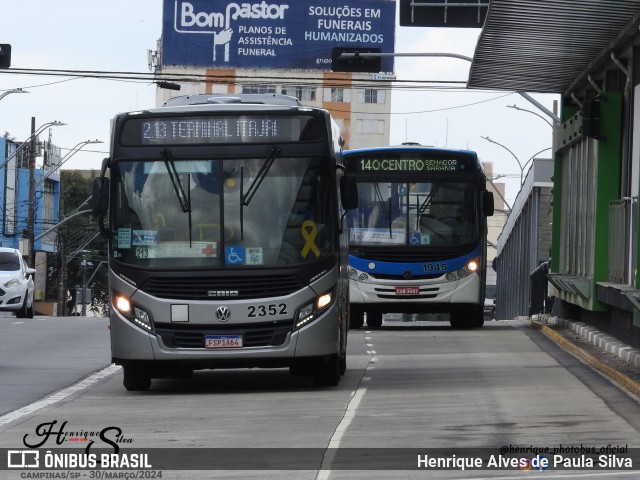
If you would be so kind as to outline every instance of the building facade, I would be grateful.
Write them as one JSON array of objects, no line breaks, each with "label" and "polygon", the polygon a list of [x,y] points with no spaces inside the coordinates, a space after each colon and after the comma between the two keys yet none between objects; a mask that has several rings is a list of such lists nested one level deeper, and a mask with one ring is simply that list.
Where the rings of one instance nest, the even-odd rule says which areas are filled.
[{"label": "building facade", "polygon": [[[484,171],[488,181],[487,186],[487,190],[493,194],[495,211],[493,216],[487,218],[488,229],[487,234],[487,254],[488,264],[490,265],[498,254],[497,248],[499,236],[503,229],[507,218],[507,214],[506,205],[504,201],[506,189],[506,183],[497,181],[497,177],[493,171],[493,162],[483,162]],[[496,296],[497,276],[495,270],[489,266],[487,272],[486,279],[487,286],[486,297],[488,301],[494,300]]]},{"label": "building facade", "polygon": [[[31,266],[36,269],[35,282],[35,300],[44,300],[46,287],[47,253],[57,252],[56,232],[46,232],[59,221],[60,179],[56,171],[62,160],[60,149],[49,142],[35,141],[36,151],[30,152],[31,143],[17,142],[5,137],[0,137],[0,164],[5,168],[0,168],[0,242],[0,246],[19,249],[24,257],[30,254],[29,215],[33,210],[33,247],[35,264]],[[32,153],[34,163],[33,178],[34,186],[32,195],[30,191],[30,167]]]},{"label": "building facade", "polygon": [[[339,126],[345,141],[345,148],[359,148],[389,145],[390,139],[391,81],[375,79],[380,75],[369,73],[345,73],[313,71],[248,70],[206,69],[175,67],[162,67],[163,75],[179,74],[190,76],[204,74],[207,81],[200,83],[181,83],[180,95],[189,95],[202,93],[211,94],[232,94],[251,93],[284,94],[296,97],[306,106],[324,108],[330,111],[332,116]],[[158,88],[156,105],[161,105],[169,98],[175,95],[175,91]]]},{"label": "building facade", "polygon": [[[239,4],[232,2],[164,0],[163,33],[157,50],[149,55],[149,65],[158,75],[181,87],[180,95],[209,94],[270,93],[294,96],[305,105],[328,109],[341,128],[347,149],[388,145],[393,57],[388,56],[381,59],[375,73],[346,73],[333,71],[334,48],[359,49],[380,53],[393,53],[395,40],[395,2],[388,0],[362,0],[352,5],[330,0],[321,3],[304,0],[286,3]],[[177,92],[160,88],[157,95],[157,106]]]},{"label": "building facade", "polygon": [[34,193],[32,198],[29,190],[30,174],[29,163],[30,159],[29,144],[19,143],[0,137],[0,165],[5,165],[0,170],[0,186],[2,190],[0,197],[0,247],[24,248],[25,233],[28,229],[28,216],[30,203],[33,207],[34,217],[34,251],[55,252],[55,234],[44,233],[58,222],[58,213],[60,188],[59,175],[51,172],[51,168],[59,165],[61,157],[60,149],[48,142],[36,142],[34,178]]}]

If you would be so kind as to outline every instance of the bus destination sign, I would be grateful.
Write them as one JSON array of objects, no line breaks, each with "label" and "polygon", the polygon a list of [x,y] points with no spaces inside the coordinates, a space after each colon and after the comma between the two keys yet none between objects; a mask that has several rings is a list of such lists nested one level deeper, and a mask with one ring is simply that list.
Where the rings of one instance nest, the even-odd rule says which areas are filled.
[{"label": "bus destination sign", "polygon": [[460,172],[465,170],[465,162],[457,159],[438,159],[416,158],[366,158],[359,159],[357,164],[359,172],[440,172],[444,173],[449,172]]},{"label": "bus destination sign", "polygon": [[258,115],[194,116],[139,118],[130,119],[126,122],[121,135],[121,141],[123,145],[136,146],[160,145],[247,144],[282,142],[316,142],[322,140],[319,133],[321,129],[309,128],[311,122],[318,121],[314,117],[306,115],[285,116],[281,115]]}]

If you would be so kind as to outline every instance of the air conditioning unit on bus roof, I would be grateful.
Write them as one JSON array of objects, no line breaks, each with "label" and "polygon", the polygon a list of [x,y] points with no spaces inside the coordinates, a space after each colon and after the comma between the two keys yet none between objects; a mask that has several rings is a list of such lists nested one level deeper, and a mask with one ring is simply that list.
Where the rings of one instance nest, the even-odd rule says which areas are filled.
[{"label": "air conditioning unit on bus roof", "polygon": [[291,96],[279,94],[235,94],[231,95],[223,94],[198,94],[194,95],[186,95],[169,98],[163,105],[169,107],[195,105],[218,104],[261,104],[299,107],[303,104],[296,98]]}]

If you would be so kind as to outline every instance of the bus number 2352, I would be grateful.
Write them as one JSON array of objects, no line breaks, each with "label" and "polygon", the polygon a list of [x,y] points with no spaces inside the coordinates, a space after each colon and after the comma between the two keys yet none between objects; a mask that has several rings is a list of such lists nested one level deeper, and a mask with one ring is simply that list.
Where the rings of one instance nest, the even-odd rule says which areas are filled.
[{"label": "bus number 2352", "polygon": [[248,317],[259,317],[279,315],[287,315],[287,305],[284,303],[280,303],[278,304],[273,304],[253,306],[248,306]]}]

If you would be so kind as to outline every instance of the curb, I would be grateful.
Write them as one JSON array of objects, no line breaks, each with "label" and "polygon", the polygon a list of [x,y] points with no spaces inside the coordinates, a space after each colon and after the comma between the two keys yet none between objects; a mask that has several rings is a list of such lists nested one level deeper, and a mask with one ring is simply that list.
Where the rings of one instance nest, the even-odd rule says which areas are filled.
[{"label": "curb", "polygon": [[[583,361],[593,368],[616,382],[635,395],[640,397],[640,383],[630,377],[624,373],[611,367],[581,348],[569,341],[563,336],[537,319],[529,319],[530,326],[539,330],[557,344],[575,357]],[[588,332],[588,335],[578,331],[571,326],[571,322],[555,320],[548,323],[567,326],[572,330],[586,338],[596,346],[610,353],[614,353],[619,357],[632,365],[638,366],[635,362],[640,361],[640,352],[618,341],[607,335],[603,334],[592,327],[581,324],[575,328]],[[634,358],[631,362],[620,356],[625,354],[625,357]],[[614,347],[617,348],[618,352],[613,351]]]},{"label": "curb", "polygon": [[[546,319],[539,317],[537,321],[547,324],[560,326],[571,330],[602,350],[615,355],[623,361],[640,369],[640,350],[634,348],[609,335],[602,333],[594,327],[581,322],[575,322],[555,317],[551,317]],[[535,316],[531,318],[535,321]]]}]

